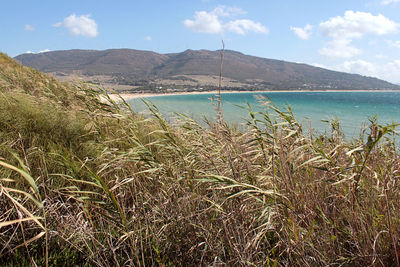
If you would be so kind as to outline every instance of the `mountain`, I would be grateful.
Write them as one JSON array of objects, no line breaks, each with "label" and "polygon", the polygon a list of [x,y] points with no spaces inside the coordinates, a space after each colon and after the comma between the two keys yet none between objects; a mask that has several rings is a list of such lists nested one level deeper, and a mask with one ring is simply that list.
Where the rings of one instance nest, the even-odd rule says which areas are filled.
[{"label": "mountain", "polygon": [[[129,49],[110,49],[105,51],[89,50],[75,50],[57,51],[35,54],[23,54],[14,58],[24,65],[32,67],[45,72],[51,73],[61,80],[79,77],[84,80],[103,83],[121,90],[206,90],[215,88],[218,84],[218,77],[220,69],[221,51],[197,50],[189,50],[179,53],[161,54],[154,52]],[[348,89],[352,90],[371,89],[400,89],[400,86],[375,78],[329,70],[308,65],[246,55],[235,51],[225,50],[223,65],[223,89],[251,90],[268,89],[276,90],[289,89],[321,90],[334,89]]]}]

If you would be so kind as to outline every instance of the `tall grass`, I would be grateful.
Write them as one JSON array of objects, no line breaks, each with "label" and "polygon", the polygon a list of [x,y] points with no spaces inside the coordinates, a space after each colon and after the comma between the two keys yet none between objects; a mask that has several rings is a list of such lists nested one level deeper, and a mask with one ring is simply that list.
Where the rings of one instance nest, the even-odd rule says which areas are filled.
[{"label": "tall grass", "polygon": [[[65,85],[52,81],[47,84],[42,80],[51,78],[15,64],[3,55],[0,59],[0,91],[0,261],[6,265],[24,264],[41,265],[96,265],[100,266],[151,265],[185,266],[194,265],[316,266],[321,265],[398,265],[400,217],[399,157],[395,139],[395,125],[383,126],[372,120],[369,128],[358,140],[346,141],[340,131],[340,124],[333,120],[331,133],[317,137],[308,137],[289,109],[282,110],[272,105],[264,112],[255,113],[249,106],[248,130],[241,131],[223,122],[210,123],[206,127],[182,115],[178,124],[171,125],[159,113],[157,108],[148,103],[152,116],[142,117],[136,114],[122,101],[115,102],[106,95],[85,85]],[[57,97],[65,93],[66,99]]]}]

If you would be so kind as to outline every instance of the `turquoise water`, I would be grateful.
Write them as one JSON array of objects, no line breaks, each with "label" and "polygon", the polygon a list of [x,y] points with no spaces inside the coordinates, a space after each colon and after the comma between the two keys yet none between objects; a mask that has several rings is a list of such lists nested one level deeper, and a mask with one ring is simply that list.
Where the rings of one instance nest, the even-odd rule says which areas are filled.
[{"label": "turquoise water", "polygon": [[[222,94],[224,117],[225,120],[232,123],[244,123],[244,119],[249,117],[248,112],[235,105],[246,106],[248,102],[254,110],[263,110],[266,108],[258,101],[257,96],[267,96],[277,105],[283,108],[289,104],[292,108],[296,119],[303,124],[303,128],[307,128],[311,127],[319,132],[323,132],[328,129],[328,124],[322,120],[330,120],[337,117],[341,123],[341,127],[347,136],[357,136],[362,128],[368,124],[368,118],[374,116],[378,116],[378,122],[382,124],[388,124],[394,122],[400,122],[400,92],[270,92],[266,93],[226,93]],[[210,119],[215,119],[216,115],[215,109],[212,105],[210,100],[213,95],[216,100],[218,98],[212,94],[200,94],[196,95],[174,95],[150,97],[147,99],[157,106],[164,115],[169,118],[174,118],[173,113],[183,113],[198,120],[205,116]],[[146,108],[142,101],[138,99],[133,99],[129,101],[134,110],[138,112],[143,112]]]}]

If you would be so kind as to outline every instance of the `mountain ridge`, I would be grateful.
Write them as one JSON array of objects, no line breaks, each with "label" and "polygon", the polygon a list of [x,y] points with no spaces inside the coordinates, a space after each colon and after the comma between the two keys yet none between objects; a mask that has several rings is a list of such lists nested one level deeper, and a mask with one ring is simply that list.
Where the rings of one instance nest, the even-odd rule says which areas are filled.
[{"label": "mountain ridge", "polygon": [[[85,50],[79,49],[54,51],[37,54],[23,54],[14,58],[24,65],[54,74],[59,80],[77,73],[83,80],[100,82],[106,84],[124,87],[128,91],[164,89],[175,90],[201,90],[215,88],[217,82],[215,78],[219,75],[221,50],[212,51],[208,50],[193,50],[189,49],[179,53],[171,53],[161,54],[157,52],[124,48],[125,49],[91,50]],[[224,89],[257,90],[264,89],[281,90],[336,90],[345,89],[350,90],[373,89],[378,90],[382,89],[399,90],[400,86],[375,78],[324,69],[301,63],[294,63],[281,60],[264,58],[248,55],[232,50],[225,50],[223,66]],[[212,80],[206,77],[215,77]]]}]

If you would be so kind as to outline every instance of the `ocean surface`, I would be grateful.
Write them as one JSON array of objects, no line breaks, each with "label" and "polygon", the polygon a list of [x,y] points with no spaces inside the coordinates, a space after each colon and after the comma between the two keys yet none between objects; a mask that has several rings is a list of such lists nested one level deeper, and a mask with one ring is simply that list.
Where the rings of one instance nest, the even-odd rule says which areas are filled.
[{"label": "ocean surface", "polygon": [[[264,102],[259,100],[259,96],[267,97],[278,106],[283,109],[290,105],[297,120],[302,124],[304,129],[313,129],[313,132],[323,133],[329,129],[329,123],[325,122],[336,118],[340,121],[341,128],[347,137],[357,137],[362,129],[368,125],[369,118],[377,115],[378,121],[381,125],[390,124],[394,122],[400,122],[400,92],[269,92],[265,93],[222,93],[224,119],[229,122],[241,125],[245,123],[245,119],[249,118],[248,111],[237,106],[246,107],[249,103],[254,111],[263,111],[269,108]],[[171,121],[176,117],[175,113],[182,113],[192,117],[200,122],[206,117],[211,120],[215,120],[216,116],[215,108],[211,102],[213,96],[215,101],[218,97],[214,94],[198,94],[194,95],[174,95],[158,96],[145,98],[157,106],[163,115]],[[146,106],[141,99],[131,99],[129,102],[135,112],[147,112]]]}]

